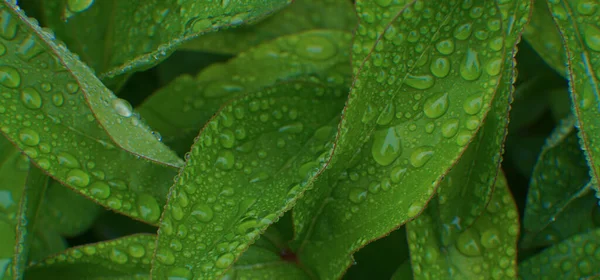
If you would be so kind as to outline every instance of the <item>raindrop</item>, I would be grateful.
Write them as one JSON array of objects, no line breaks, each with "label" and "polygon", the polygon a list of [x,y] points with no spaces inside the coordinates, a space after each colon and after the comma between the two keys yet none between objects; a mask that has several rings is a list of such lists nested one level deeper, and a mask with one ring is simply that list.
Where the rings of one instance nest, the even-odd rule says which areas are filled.
[{"label": "raindrop", "polygon": [[600,28],[594,25],[589,25],[589,24],[584,27],[584,40],[587,46],[591,49],[595,51],[600,51]]},{"label": "raindrop", "polygon": [[94,0],[67,0],[67,6],[70,11],[74,13],[82,12],[83,11],[89,8],[94,2]]},{"label": "raindrop", "polygon": [[386,129],[377,131],[374,134],[374,138],[371,151],[374,159],[377,163],[383,166],[386,166],[390,164],[394,161],[401,155],[402,151],[402,147],[401,140],[400,136],[395,127],[391,127]]},{"label": "raindrop", "polygon": [[465,55],[460,65],[460,74],[465,80],[470,81],[477,80],[481,76],[482,72],[480,62],[478,57],[478,53],[474,50],[470,48]]},{"label": "raindrop", "polygon": [[304,127],[303,128],[303,124],[300,122],[296,122],[291,124],[285,125],[279,128],[279,132],[286,133],[293,133],[293,134],[302,132]]},{"label": "raindrop", "polygon": [[367,194],[367,190],[366,190],[359,188],[352,188],[349,193],[349,197],[348,195],[350,201],[358,204],[366,200]]},{"label": "raindrop", "polygon": [[37,90],[31,87],[27,87],[21,91],[21,100],[27,108],[32,109],[37,109],[41,108],[42,104],[42,100],[41,96]]},{"label": "raindrop", "polygon": [[438,93],[431,96],[426,99],[424,103],[423,108],[424,114],[428,117],[433,119],[438,118],[445,114],[448,109],[449,105],[448,95],[447,91],[442,93]]},{"label": "raindrop", "polygon": [[430,75],[421,75],[417,76],[413,75],[408,75],[405,81],[406,84],[416,89],[420,89],[422,90],[427,89],[433,86],[434,82],[434,78]]},{"label": "raindrop", "polygon": [[66,180],[65,180],[68,184],[81,188],[86,187],[88,186],[90,182],[90,178],[88,174],[84,171],[80,169],[71,169],[67,174]]},{"label": "raindrop", "polygon": [[227,268],[234,262],[235,256],[231,253],[227,253],[222,255],[217,259],[215,265],[218,268],[224,269]]},{"label": "raindrop", "polygon": [[120,115],[127,118],[132,116],[133,114],[133,110],[131,104],[127,101],[123,99],[119,98],[116,98],[112,100],[112,106],[115,111]]},{"label": "raindrop", "polygon": [[212,210],[211,207],[205,204],[199,203],[194,206],[191,213],[191,216],[195,218],[201,222],[207,223],[211,221],[212,220],[214,215]]},{"label": "raindrop", "polygon": [[427,146],[423,146],[415,149],[411,154],[410,158],[410,162],[412,166],[418,168],[424,166],[432,157],[434,153],[434,151],[432,147]]},{"label": "raindrop", "polygon": [[234,155],[231,151],[227,150],[223,150],[225,151],[220,151],[217,159],[215,165],[219,168],[223,170],[229,170],[233,168],[234,166],[235,160]]},{"label": "raindrop", "polygon": [[105,199],[109,197],[111,192],[110,189],[109,185],[103,182],[99,181],[95,182],[90,185],[90,194],[95,197],[101,199]]},{"label": "raindrop", "polygon": [[2,85],[9,88],[16,88],[20,86],[21,82],[21,77],[19,73],[15,68],[11,66],[1,65],[0,68],[0,85]]},{"label": "raindrop", "polygon": [[141,218],[147,221],[151,221],[152,222],[157,221],[160,217],[161,209],[156,199],[148,194],[142,193],[138,195],[137,204],[137,208]]},{"label": "raindrop", "polygon": [[28,146],[35,146],[39,144],[40,143],[40,139],[39,134],[35,131],[31,129],[25,128],[20,131],[19,138],[22,143]]},{"label": "raindrop", "polygon": [[167,277],[170,280],[191,280],[193,279],[193,275],[192,271],[187,268],[181,267],[175,267],[168,270]]},{"label": "raindrop", "polygon": [[319,36],[312,36],[308,37],[304,37],[297,45],[296,48],[296,52],[299,56],[310,59],[320,60],[324,60],[328,59],[332,57],[336,54],[337,50],[335,45],[327,38]]},{"label": "raindrop", "polygon": [[472,229],[467,229],[458,236],[455,245],[459,252],[466,256],[473,257],[481,255],[482,251],[479,244],[479,237],[477,232]]},{"label": "raindrop", "polygon": [[449,74],[450,70],[450,62],[448,58],[442,57],[436,59],[432,62],[430,66],[430,70],[432,74],[439,78],[443,78],[447,76]]}]

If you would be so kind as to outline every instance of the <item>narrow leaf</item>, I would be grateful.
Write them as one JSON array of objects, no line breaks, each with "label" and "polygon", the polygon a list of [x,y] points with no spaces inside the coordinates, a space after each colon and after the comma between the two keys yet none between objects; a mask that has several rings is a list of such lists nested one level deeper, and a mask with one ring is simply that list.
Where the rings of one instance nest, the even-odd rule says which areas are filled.
[{"label": "narrow leaf", "polygon": [[334,90],[311,83],[291,82],[267,88],[237,99],[223,107],[220,111],[203,129],[192,148],[187,161],[169,195],[169,199],[160,224],[156,255],[154,259],[152,274],[154,278],[183,277],[205,279],[212,279],[223,274],[269,224],[274,222],[290,207],[328,162],[333,146],[332,140],[344,100],[344,90]]},{"label": "narrow leaf", "polygon": [[526,27],[523,35],[525,39],[550,67],[563,76],[567,76],[567,60],[560,32],[553,19],[546,0],[534,0],[533,11],[530,23]]},{"label": "narrow leaf", "polygon": [[575,127],[575,119],[571,116],[560,123],[546,141],[533,171],[527,198],[527,203],[524,218],[524,228],[527,233],[535,235],[555,220],[557,215],[561,213],[582,191],[590,181],[589,172],[583,153],[580,148]]},{"label": "narrow leaf", "polygon": [[38,213],[43,206],[43,198],[45,194],[49,179],[43,172],[34,166],[30,166],[24,188],[22,197],[20,203],[17,219],[18,221],[16,229],[16,240],[13,269],[13,279],[23,279],[25,269],[28,264],[29,256],[32,244],[35,237],[35,229],[40,227],[38,221],[39,217]]},{"label": "narrow leaf", "polygon": [[329,29],[345,31],[354,31],[356,23],[356,14],[351,1],[347,0],[303,0],[293,2],[291,5],[276,13],[272,16],[254,25],[238,27],[238,28],[215,33],[206,34],[188,42],[183,45],[181,49],[193,50],[216,53],[235,54],[241,52],[264,42],[283,36],[310,30],[315,29]]},{"label": "narrow leaf", "polygon": [[225,102],[278,82],[310,75],[321,76],[321,80],[341,85],[345,84],[349,73],[349,46],[351,42],[351,34],[341,31],[323,30],[309,32],[281,37],[246,51],[224,64],[216,64],[205,69],[195,77],[184,75],[155,93],[139,107],[139,111],[152,127],[159,131],[165,143],[175,148],[178,153],[188,152],[193,139],[209,119]]},{"label": "narrow leaf", "polygon": [[357,1],[357,10],[361,21],[354,42],[353,55],[355,82],[345,109],[335,152],[329,169],[320,175],[314,188],[307,192],[294,210],[296,235],[295,246],[302,263],[314,270],[322,278],[339,278],[351,261],[351,255],[367,243],[384,235],[419,214],[434,192],[436,186],[465,149],[479,127],[488,111],[500,79],[503,62],[504,33],[501,27],[501,16],[494,1],[468,2],[464,5],[452,2],[414,1],[404,7],[387,1]]},{"label": "narrow leaf", "polygon": [[600,84],[599,80],[600,70],[600,26],[598,25],[600,13],[593,3],[587,4],[582,1],[567,1],[557,0],[548,2],[555,22],[559,27],[566,50],[568,65],[568,76],[574,113],[577,118],[578,135],[591,169],[592,178],[595,186],[600,186],[600,149],[596,148],[600,146]]},{"label": "narrow leaf", "polygon": [[483,215],[476,220],[472,227],[463,229],[455,238],[444,238],[447,230],[455,225],[442,223],[438,218],[440,209],[436,203],[430,203],[426,210],[415,220],[407,224],[408,239],[411,250],[411,261],[415,279],[515,279],[517,274],[517,250],[516,245],[519,232],[519,224],[517,208],[502,172],[497,179],[493,196]]},{"label": "narrow leaf", "polygon": [[[530,258],[519,264],[519,274],[520,278],[525,280],[534,279],[583,279],[586,277],[596,276],[595,279],[600,273],[600,251],[599,247],[600,235],[600,229],[595,229],[574,236],[554,246],[547,249],[535,256]],[[594,278],[585,278],[589,280]]]},{"label": "narrow leaf", "polygon": [[39,28],[36,23],[26,17],[12,4],[2,1],[0,5],[0,18],[4,25],[0,32],[0,44],[6,48],[0,67],[0,87],[3,91],[0,113],[5,121],[0,124],[1,131],[33,160],[35,164],[54,178],[104,206],[150,223],[156,223],[160,215],[160,205],[164,204],[167,190],[178,167],[182,165],[182,160],[156,139],[149,129],[133,112],[128,102],[117,98],[97,80],[90,70],[67,50],[52,39],[51,35]]},{"label": "narrow leaf", "polygon": [[70,49],[81,56],[84,61],[97,72],[99,77],[103,79],[153,66],[167,57],[184,42],[194,38],[201,34],[220,29],[239,25],[257,20],[289,4],[290,0],[255,0],[237,1],[155,0],[133,1],[101,0],[93,1],[44,0],[45,23],[56,32],[58,37],[66,42]]},{"label": "narrow leaf", "polygon": [[28,268],[26,272],[26,279],[36,280],[39,279],[62,279],[67,280],[71,279],[75,280],[84,279],[110,279],[114,280],[119,279],[148,279],[150,268],[151,256],[155,246],[155,239],[156,235],[144,234],[138,234],[112,240],[70,248],[65,251],[35,263]]}]

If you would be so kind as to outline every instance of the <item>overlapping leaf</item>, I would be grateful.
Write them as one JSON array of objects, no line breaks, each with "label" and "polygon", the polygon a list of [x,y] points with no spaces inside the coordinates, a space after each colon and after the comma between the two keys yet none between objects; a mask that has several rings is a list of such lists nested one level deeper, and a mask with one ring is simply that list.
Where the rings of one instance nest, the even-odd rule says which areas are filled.
[{"label": "overlapping leaf", "polygon": [[347,31],[353,31],[356,24],[356,14],[350,0],[303,0],[293,2],[290,6],[285,8],[272,16],[257,24],[249,26],[243,26],[235,29],[214,33],[206,34],[183,45],[182,49],[194,50],[217,53],[235,54],[248,49],[261,43],[283,36],[313,29],[327,29]]},{"label": "overlapping leaf", "polygon": [[450,2],[413,1],[405,6],[387,1],[357,1],[357,7],[361,22],[358,27],[353,50],[354,73],[357,77],[344,113],[335,153],[329,169],[318,178],[315,188],[308,192],[293,210],[297,232],[295,246],[302,262],[323,278],[338,278],[351,262],[350,255],[370,241],[380,237],[418,214],[433,194],[435,187],[464,150],[481,124],[499,84],[503,62],[504,32],[501,26],[501,16],[494,1],[456,3]]},{"label": "overlapping leaf", "polygon": [[547,249],[535,256],[530,258],[519,264],[519,277],[524,280],[535,279],[590,279],[597,278],[600,274],[600,229],[580,233],[554,246]]},{"label": "overlapping leaf", "polygon": [[137,234],[113,240],[71,248],[56,255],[44,259],[35,263],[26,270],[26,275],[25,279],[30,279],[34,280],[39,279],[71,279],[75,280],[84,279],[111,279],[115,280],[120,279],[124,280],[133,279],[148,279],[152,255],[155,245],[155,239],[156,235],[144,234]]},{"label": "overlapping leaf", "polygon": [[524,219],[524,228],[527,233],[535,235],[556,219],[557,215],[563,211],[586,187],[590,180],[588,168],[576,134],[575,120],[572,116],[561,122],[546,142],[539,157],[533,172],[527,198],[527,204]]},{"label": "overlapping leaf", "polygon": [[600,10],[596,8],[598,1],[588,1],[580,0],[570,1],[554,0],[548,2],[553,17],[561,32],[566,50],[568,65],[568,76],[574,113],[577,118],[577,126],[579,130],[579,136],[589,164],[594,185],[598,186],[600,182],[600,51]]},{"label": "overlapping leaf", "polygon": [[159,279],[173,277],[212,279],[224,273],[269,224],[274,222],[290,207],[328,162],[333,146],[332,140],[345,97],[345,88],[331,89],[314,83],[293,82],[279,84],[239,98],[228,104],[205,126],[193,145],[187,161],[169,195],[169,199],[160,224],[156,254],[153,264],[152,276]]},{"label": "overlapping leaf", "polygon": [[155,93],[139,107],[139,111],[152,127],[159,131],[165,142],[181,153],[188,152],[193,139],[201,128],[218,109],[227,101],[280,81],[296,79],[301,76],[315,75],[334,84],[343,85],[349,77],[349,46],[351,39],[349,32],[322,30],[281,37],[273,41],[260,45],[241,54],[225,64],[218,64],[208,67],[194,78],[184,75]]},{"label": "overlapping leaf", "polygon": [[99,77],[103,79],[153,66],[165,58],[184,42],[206,32],[238,25],[257,20],[289,4],[290,0],[251,0],[237,1],[153,0],[136,1],[100,0],[44,0],[45,21],[68,46],[96,71]]},{"label": "overlapping leaf", "polygon": [[503,26],[506,26],[505,57],[503,73],[498,91],[493,99],[490,111],[483,125],[476,135],[474,140],[463,153],[459,161],[451,170],[440,184],[437,197],[439,205],[439,219],[442,224],[447,225],[446,237],[454,235],[454,231],[460,231],[471,226],[488,204],[501,160],[508,127],[508,118],[514,89],[513,84],[516,78],[515,67],[516,62],[514,58],[517,52],[516,45],[520,39],[520,34],[528,20],[530,14],[531,0],[517,0],[515,1],[505,1],[499,7],[503,17]]},{"label": "overlapping leaf", "polygon": [[[553,20],[546,0],[534,0],[533,12],[530,23],[526,27],[523,35],[525,39],[529,43],[548,65],[563,76],[567,76],[567,70],[566,68],[567,60],[560,32]],[[583,9],[588,9],[586,2],[582,4]]]},{"label": "overlapping leaf", "polygon": [[433,200],[421,216],[407,224],[408,239],[411,251],[411,261],[415,279],[514,279],[517,274],[517,250],[516,245],[519,232],[519,222],[517,208],[508,188],[504,175],[500,174],[496,182],[495,191],[490,202],[485,211],[470,228],[465,228],[454,238],[448,239],[444,237],[449,225],[444,224],[438,219],[440,208]]},{"label": "overlapping leaf", "polygon": [[167,190],[182,161],[153,135],[148,127],[133,114],[130,104],[114,96],[92,73],[88,68],[44,31],[18,11],[17,7],[3,0],[0,4],[0,43],[2,47],[0,69],[0,87],[2,94],[0,101],[1,131],[33,160],[36,165],[56,179],[99,203],[116,211],[122,212],[149,223],[156,223],[166,198]]}]

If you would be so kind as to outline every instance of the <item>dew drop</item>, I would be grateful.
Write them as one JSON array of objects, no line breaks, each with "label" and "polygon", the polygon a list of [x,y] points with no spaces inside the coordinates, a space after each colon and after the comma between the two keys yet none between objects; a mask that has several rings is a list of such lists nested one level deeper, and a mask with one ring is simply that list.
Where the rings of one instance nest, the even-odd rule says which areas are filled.
[{"label": "dew drop", "polygon": [[447,39],[441,41],[436,44],[436,48],[441,54],[448,55],[453,53],[454,51],[454,41],[451,39]]},{"label": "dew drop", "polygon": [[286,125],[283,126],[279,128],[279,132],[286,133],[290,133],[294,134],[302,132],[304,127],[302,123],[300,122],[294,122],[294,123]]},{"label": "dew drop", "polygon": [[227,268],[234,262],[235,256],[231,253],[227,253],[222,255],[217,259],[215,265],[218,268],[224,269]]},{"label": "dew drop", "polygon": [[66,152],[61,152],[57,154],[57,157],[59,165],[64,166],[68,168],[76,168],[80,167],[79,161],[72,155]]},{"label": "dew drop", "polygon": [[198,203],[193,208],[191,214],[191,216],[197,219],[197,220],[201,222],[206,223],[210,222],[213,218],[214,214],[212,208],[206,204]]},{"label": "dew drop", "polygon": [[112,100],[112,106],[116,113],[122,116],[127,118],[132,116],[133,114],[133,110],[131,104],[127,101],[123,99],[119,98],[117,98]]},{"label": "dew drop", "polygon": [[349,191],[349,195],[348,196],[350,201],[357,204],[361,203],[366,200],[367,194],[367,190],[366,190],[359,188],[353,188]]},{"label": "dew drop", "polygon": [[147,221],[151,221],[152,222],[157,221],[160,217],[161,209],[156,199],[148,194],[142,193],[138,195],[137,202],[137,208],[141,218]]},{"label": "dew drop", "polygon": [[392,2],[392,0],[375,0],[376,4],[377,4],[382,7],[386,7],[390,5]]},{"label": "dew drop", "polygon": [[221,145],[225,148],[231,148],[234,146],[235,142],[235,137],[234,133],[230,130],[229,129],[225,129],[219,136],[219,138]]},{"label": "dew drop", "polygon": [[427,89],[433,86],[434,82],[434,78],[432,76],[428,75],[421,75],[417,76],[413,75],[408,75],[405,81],[406,84],[416,89]]},{"label": "dew drop", "polygon": [[450,70],[450,63],[448,59],[449,58],[441,57],[436,59],[432,62],[430,66],[430,70],[434,76],[435,76],[439,78],[443,78],[447,76],[449,74]]},{"label": "dew drop", "polygon": [[447,91],[442,93],[438,93],[431,96],[426,99],[424,103],[423,108],[424,114],[428,117],[433,119],[438,118],[445,114],[448,109],[449,105],[449,100]]},{"label": "dew drop", "polygon": [[127,254],[116,248],[113,248],[111,251],[110,255],[110,259],[116,263],[120,264],[124,264],[128,261],[128,257]]},{"label": "dew drop", "polygon": [[17,33],[17,21],[12,19],[12,15],[7,11],[6,10],[2,10],[1,12],[0,10],[0,37],[1,37],[7,40],[11,40],[14,39]]},{"label": "dew drop", "polygon": [[481,238],[481,245],[486,248],[489,249],[493,249],[498,247],[501,245],[501,241],[497,230],[493,228],[491,228],[482,233]]},{"label": "dew drop", "polygon": [[21,100],[25,106],[26,107],[30,109],[37,109],[41,108],[42,104],[42,100],[41,96],[37,90],[31,87],[27,87],[21,91]]},{"label": "dew drop", "polygon": [[175,263],[175,257],[173,253],[169,250],[166,250],[165,249],[157,251],[156,256],[157,260],[166,265],[171,265]]},{"label": "dew drop", "polygon": [[494,76],[499,74],[502,68],[502,59],[499,58],[499,59],[492,60],[488,62],[485,69],[486,69],[486,73],[491,76]]},{"label": "dew drop", "polygon": [[87,10],[94,2],[94,0],[67,0],[67,6],[70,11],[74,13],[78,13]]},{"label": "dew drop", "polygon": [[401,155],[402,151],[402,145],[400,136],[395,127],[391,127],[386,129],[377,131],[374,134],[374,138],[371,151],[374,159],[377,163],[383,166],[387,166],[393,162]]},{"label": "dew drop", "polygon": [[217,159],[215,165],[219,168],[223,170],[229,170],[233,168],[235,163],[235,159],[234,155],[231,151],[227,150],[223,150],[225,151],[220,151]]},{"label": "dew drop", "polygon": [[478,55],[476,51],[470,48],[465,55],[460,65],[460,74],[465,80],[470,81],[476,80],[482,75],[482,71]]},{"label": "dew drop", "polygon": [[61,107],[64,103],[64,99],[62,93],[56,93],[52,95],[52,100],[53,104],[57,107]]},{"label": "dew drop", "polygon": [[379,117],[376,122],[380,125],[386,125],[390,123],[394,116],[395,112],[395,107],[392,101],[391,103],[387,104],[379,116]]},{"label": "dew drop", "polygon": [[39,134],[35,131],[31,129],[25,128],[20,131],[19,138],[22,143],[28,146],[35,146],[39,144],[40,143],[40,139]]},{"label": "dew drop", "polygon": [[474,115],[478,113],[481,110],[483,102],[482,99],[482,95],[480,94],[475,94],[470,96],[464,101],[463,108],[466,113],[470,115]]},{"label": "dew drop", "polygon": [[191,280],[193,279],[193,275],[192,271],[187,268],[181,267],[175,267],[168,270],[167,277],[170,280]]},{"label": "dew drop", "polygon": [[459,40],[465,40],[469,38],[471,34],[472,30],[472,24],[470,23],[465,23],[465,24],[458,26],[454,31],[454,37]]},{"label": "dew drop", "polygon": [[324,60],[328,59],[332,57],[336,54],[337,50],[334,44],[328,39],[324,37],[318,36],[311,36],[309,37],[305,37],[297,44],[296,48],[296,52],[299,56],[310,59],[319,60]]},{"label": "dew drop", "polygon": [[584,40],[587,46],[591,49],[595,51],[600,51],[600,28],[594,25],[586,25],[584,28]]},{"label": "dew drop", "polygon": [[128,254],[135,258],[140,258],[144,256],[146,252],[144,247],[142,245],[135,243],[132,244],[128,246]]},{"label": "dew drop", "polygon": [[401,181],[405,174],[407,170],[407,168],[401,166],[397,166],[393,168],[390,175],[390,178],[393,183],[398,183]]},{"label": "dew drop", "polygon": [[1,65],[0,66],[0,85],[4,86],[8,88],[16,88],[20,86],[21,82],[21,76],[18,71],[18,70],[11,66]]},{"label": "dew drop", "polygon": [[67,174],[66,181],[67,183],[76,187],[82,188],[88,186],[90,182],[90,178],[88,174],[84,171],[80,169],[71,169]]},{"label": "dew drop", "polygon": [[407,213],[409,217],[414,217],[418,215],[423,208],[424,206],[419,202],[415,202],[410,205]]},{"label": "dew drop", "polygon": [[454,118],[446,120],[442,125],[441,128],[442,135],[446,138],[450,138],[454,136],[455,136],[458,131],[459,124],[459,120]]},{"label": "dew drop", "polygon": [[109,197],[111,192],[110,189],[109,185],[103,182],[99,181],[95,182],[90,185],[90,194],[95,197],[101,199],[105,199]]},{"label": "dew drop", "polygon": [[377,112],[374,108],[372,104],[368,103],[362,117],[361,121],[366,124],[373,120],[376,116],[377,118]]},{"label": "dew drop", "polygon": [[478,242],[479,238],[478,234],[472,229],[467,229],[458,236],[455,245],[459,252],[466,256],[473,257],[481,255],[482,251]]},{"label": "dew drop", "polygon": [[411,154],[410,158],[410,162],[413,167],[418,168],[424,166],[432,157],[434,153],[434,151],[432,147],[427,146],[423,146],[415,149]]}]

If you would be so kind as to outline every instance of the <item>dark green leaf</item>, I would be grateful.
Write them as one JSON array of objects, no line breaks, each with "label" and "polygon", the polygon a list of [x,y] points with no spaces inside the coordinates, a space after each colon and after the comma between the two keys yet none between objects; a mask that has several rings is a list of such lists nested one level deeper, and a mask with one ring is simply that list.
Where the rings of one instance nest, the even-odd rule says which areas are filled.
[{"label": "dark green leaf", "polygon": [[90,70],[61,45],[57,45],[50,35],[17,10],[15,6],[3,1],[0,4],[0,21],[4,24],[0,30],[0,43],[6,50],[2,57],[3,65],[0,65],[0,86],[3,91],[0,113],[4,121],[0,125],[1,131],[32,159],[34,163],[54,178],[104,206],[150,223],[157,223],[169,187],[177,169],[183,162],[163,144],[158,141],[147,126],[133,113],[128,102],[117,98],[94,76]]},{"label": "dark green leaf", "polygon": [[346,31],[354,31],[356,24],[356,14],[350,0],[303,0],[293,2],[290,6],[285,8],[274,15],[252,26],[244,26],[234,29],[221,32],[207,34],[186,43],[181,47],[184,49],[218,53],[235,54],[241,52],[264,42],[283,36],[313,29],[330,29]]},{"label": "dark green leaf", "polygon": [[519,264],[519,273],[520,279],[583,279],[589,276],[596,276],[600,274],[600,229],[596,229],[576,235],[562,242]]},{"label": "dark green leaf", "polygon": [[223,274],[269,224],[274,222],[290,207],[328,162],[333,146],[332,140],[343,104],[345,91],[326,88],[317,84],[301,82],[279,84],[239,98],[228,104],[205,126],[193,145],[187,161],[169,195],[169,199],[160,224],[157,250],[153,265],[152,276],[158,278],[179,277],[211,279]]},{"label": "dark green leaf", "polygon": [[596,10],[597,3],[587,2],[583,0],[564,1],[560,0],[553,0],[548,2],[554,19],[560,30],[566,47],[568,66],[568,75],[574,114],[577,118],[577,125],[582,146],[591,169],[592,180],[595,186],[600,186],[600,81],[600,35],[600,11]]},{"label": "dark green leaf", "polygon": [[72,50],[80,55],[85,62],[98,73],[98,77],[103,79],[153,66],[165,58],[184,42],[204,33],[245,23],[255,21],[289,4],[290,0],[251,0],[239,1],[155,0],[133,1],[105,0],[44,0],[45,23],[54,30],[59,38],[65,41]]},{"label": "dark green leaf", "polygon": [[139,107],[139,111],[152,127],[158,130],[166,143],[180,153],[188,152],[193,139],[213,114],[227,101],[280,81],[295,79],[303,76],[314,75],[333,84],[344,85],[349,75],[349,50],[347,46],[351,43],[351,35],[343,31],[314,31],[281,37],[273,41],[260,45],[241,54],[225,64],[216,64],[205,69],[195,78],[185,74],[155,93],[143,104]]},{"label": "dark green leaf", "polygon": [[400,266],[394,273],[391,278],[391,280],[410,280],[414,279],[411,265],[410,260],[406,260]]},{"label": "dark green leaf", "polygon": [[461,217],[457,217],[455,224],[446,224],[438,219],[440,210],[436,202],[430,203],[422,215],[407,224],[407,230],[409,245],[411,249],[411,261],[415,279],[514,279],[517,274],[517,251],[516,245],[519,232],[519,222],[517,208],[508,188],[504,175],[500,173],[496,182],[495,191],[490,202],[485,211],[470,228],[461,228],[457,236],[448,239],[447,232],[453,227],[458,226]]},{"label": "dark green leaf", "polygon": [[412,1],[406,6],[388,1],[357,1],[357,8],[361,21],[354,40],[353,57],[355,80],[344,114],[333,158],[329,169],[319,176],[315,188],[307,192],[293,211],[297,233],[295,245],[302,263],[314,270],[319,277],[327,279],[340,277],[351,262],[351,255],[367,243],[382,236],[418,215],[434,192],[436,186],[465,149],[477,130],[488,111],[500,79],[503,62],[504,33],[495,1],[468,2],[464,5],[445,1]]},{"label": "dark green leaf", "polygon": [[35,263],[26,270],[26,279],[36,280],[47,279],[75,280],[86,279],[108,279],[115,280],[120,279],[124,280],[129,279],[148,279],[152,254],[155,246],[155,241],[156,235],[144,234],[137,234],[113,240],[71,248],[65,251]]},{"label": "dark green leaf", "polygon": [[530,23],[526,27],[523,35],[525,39],[536,51],[549,66],[562,75],[566,76],[567,71],[566,67],[567,61],[560,32],[553,20],[547,4],[546,0],[534,0],[533,11]]}]

